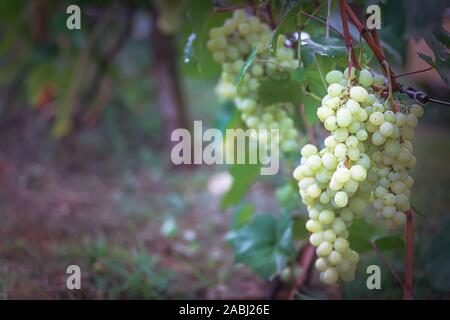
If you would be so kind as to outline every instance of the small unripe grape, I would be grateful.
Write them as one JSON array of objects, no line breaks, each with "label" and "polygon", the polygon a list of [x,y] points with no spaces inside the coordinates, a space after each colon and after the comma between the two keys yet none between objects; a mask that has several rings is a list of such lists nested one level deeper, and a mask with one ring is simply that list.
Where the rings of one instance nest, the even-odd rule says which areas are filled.
[{"label": "small unripe grape", "polygon": [[327,259],[322,258],[318,258],[315,263],[315,266],[317,270],[324,272],[329,266],[326,260]]},{"label": "small unripe grape", "polygon": [[357,181],[362,181],[366,179],[367,175],[367,171],[363,166],[359,165],[353,165],[350,169],[351,178]]},{"label": "small unripe grape", "polygon": [[260,77],[264,75],[264,69],[260,64],[256,64],[252,66],[252,71],[251,69],[252,74],[256,77]]},{"label": "small unripe grape", "polygon": [[324,224],[329,224],[333,222],[335,218],[335,215],[333,211],[331,210],[326,209],[321,212],[319,217],[319,221]]},{"label": "small unripe grape", "polygon": [[380,126],[383,122],[384,120],[384,116],[382,112],[373,112],[369,117],[369,121],[372,125],[376,126]]},{"label": "small unripe grape", "polygon": [[380,86],[384,86],[385,80],[385,78],[381,75],[375,75],[373,78],[373,85],[380,87]]},{"label": "small unripe grape", "polygon": [[325,240],[324,237],[324,233],[322,232],[314,232],[316,233],[312,233],[309,239],[311,244],[317,247],[318,246]]},{"label": "small unripe grape", "polygon": [[358,146],[358,142],[359,144],[357,137],[352,135],[350,136],[346,139],[346,142],[345,142],[348,148],[357,148]]},{"label": "small unripe grape", "polygon": [[396,196],[393,194],[389,192],[388,192],[384,194],[383,199],[384,204],[390,206],[394,205],[396,200]]},{"label": "small unripe grape", "polygon": [[329,148],[330,149],[334,149],[336,147],[337,143],[334,137],[332,136],[328,136],[328,137],[324,139],[324,143],[325,147]]},{"label": "small unripe grape", "polygon": [[346,192],[340,191],[338,192],[337,192],[334,198],[334,200],[336,204],[337,207],[342,208],[346,206],[348,202],[348,197]]},{"label": "small unripe grape", "polygon": [[344,185],[344,190],[349,193],[355,193],[357,190],[359,185],[357,184],[359,183],[352,179],[349,179]]},{"label": "small unripe grape", "polygon": [[424,112],[423,108],[419,105],[417,104],[413,104],[410,109],[410,112],[416,116],[418,118],[422,117],[424,113]]},{"label": "small unripe grape", "polygon": [[359,197],[353,197],[349,202],[349,208],[354,212],[358,214],[359,213],[363,213],[366,208],[366,201],[365,201]]},{"label": "small unripe grape", "polygon": [[392,135],[394,131],[394,126],[389,122],[386,121],[382,123],[379,130],[380,132],[383,136],[388,137]]},{"label": "small unripe grape", "polygon": [[409,127],[413,128],[417,126],[418,121],[416,115],[412,114],[408,114],[410,115],[406,116],[406,123]]},{"label": "small unripe grape", "polygon": [[349,135],[348,130],[345,128],[337,128],[333,134],[334,137],[337,142],[340,143],[345,142],[347,138]]},{"label": "small unripe grape", "polygon": [[318,153],[318,151],[317,147],[311,144],[307,144],[301,149],[301,153],[302,157],[308,158],[309,157]]},{"label": "small unripe grape", "polygon": [[342,255],[338,252],[334,250],[333,250],[328,257],[329,262],[333,265],[337,266],[338,265],[342,262]]},{"label": "small unripe grape", "polygon": [[317,184],[312,184],[314,185],[309,186],[306,192],[308,193],[306,194],[312,198],[317,198],[319,197],[321,193],[321,189],[319,188]]},{"label": "small unripe grape", "polygon": [[325,257],[329,255],[333,249],[333,245],[328,241],[323,241],[319,246],[316,251],[316,252],[319,257]]},{"label": "small unripe grape", "polygon": [[319,222],[314,220],[311,220],[311,219],[307,221],[306,225],[306,229],[310,232],[315,232],[322,231],[322,228]]},{"label": "small unripe grape", "polygon": [[396,208],[393,206],[385,206],[382,211],[382,213],[384,217],[389,219],[394,217],[395,216]]},{"label": "small unripe grape", "polygon": [[346,226],[344,221],[340,218],[336,218],[333,223],[333,231],[338,235],[340,235],[345,229],[346,231]]},{"label": "small unripe grape", "polygon": [[346,108],[342,108],[338,110],[336,115],[337,123],[340,127],[347,127],[351,124],[352,120],[352,116],[350,110]]},{"label": "small unripe grape", "polygon": [[335,151],[334,153],[337,159],[341,159],[345,158],[347,152],[347,148],[345,144],[344,143],[340,143],[335,146]]},{"label": "small unripe grape", "polygon": [[349,247],[349,243],[348,242],[345,238],[339,237],[334,241],[334,247],[336,251],[342,254],[346,252]]},{"label": "small unripe grape", "polygon": [[336,235],[334,231],[332,230],[326,230],[323,234],[324,239],[327,241],[333,242],[336,238]]},{"label": "small unripe grape", "polygon": [[344,167],[340,167],[342,168],[338,168],[334,174],[335,175],[333,175],[338,182],[343,184],[347,182],[350,178],[351,174],[350,175],[350,170]]},{"label": "small unripe grape", "polygon": [[337,161],[336,157],[332,154],[327,152],[322,155],[322,163],[324,167],[328,170],[335,170],[338,162]]},{"label": "small unripe grape", "polygon": [[366,141],[368,137],[368,134],[366,130],[359,130],[356,134],[357,139],[360,141]]},{"label": "small unripe grape", "polygon": [[329,117],[333,115],[334,115],[334,111],[330,108],[324,106],[317,108],[317,115],[319,119],[323,122],[324,121]]},{"label": "small unripe grape", "polygon": [[355,86],[350,89],[350,95],[351,99],[355,100],[358,102],[363,102],[367,99],[368,95],[367,90],[360,86]]},{"label": "small unripe grape", "polygon": [[340,216],[343,221],[347,222],[351,222],[353,220],[354,216],[353,212],[348,208],[343,208],[340,212]]},{"label": "small unripe grape", "polygon": [[320,168],[322,164],[322,162],[321,157],[316,154],[314,154],[307,158],[306,164],[313,170],[316,170]]},{"label": "small unripe grape", "polygon": [[336,83],[333,83],[329,85],[328,90],[328,94],[333,97],[337,97],[341,95],[343,88],[340,84]]},{"label": "small unripe grape", "polygon": [[331,285],[336,283],[339,277],[339,274],[336,268],[332,267],[328,268],[324,271],[323,276],[322,278],[324,283]]},{"label": "small unripe grape", "polygon": [[329,116],[331,117],[327,118],[324,124],[325,128],[330,131],[336,130],[337,128],[337,120],[335,116]]},{"label": "small unripe grape", "polygon": [[372,138],[372,142],[375,146],[379,146],[383,144],[386,140],[386,138],[378,131],[377,131],[373,133]]},{"label": "small unripe grape", "polygon": [[366,70],[367,69],[362,69],[360,72],[359,79],[359,83],[366,87],[368,87],[372,85],[373,83],[373,77],[370,71]]},{"label": "small unripe grape", "polygon": [[325,78],[326,82],[330,84],[335,83],[339,83],[343,78],[343,74],[341,71],[335,70],[331,70],[333,71],[328,72]]}]

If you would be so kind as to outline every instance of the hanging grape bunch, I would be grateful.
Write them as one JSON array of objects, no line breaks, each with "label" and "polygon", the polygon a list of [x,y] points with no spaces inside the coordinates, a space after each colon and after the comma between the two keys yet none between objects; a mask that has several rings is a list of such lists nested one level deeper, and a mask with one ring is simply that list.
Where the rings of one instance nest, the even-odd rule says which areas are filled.
[{"label": "hanging grape bunch", "polygon": [[[286,110],[293,109],[293,105],[289,103],[278,103],[268,106],[263,106],[260,100],[258,91],[261,79],[268,78],[278,78],[286,75],[286,69],[294,69],[298,67],[298,61],[295,57],[295,50],[284,45],[286,39],[283,35],[278,38],[278,48],[276,56],[272,56],[267,49],[271,33],[269,25],[260,21],[257,17],[248,15],[245,10],[235,10],[231,18],[227,19],[222,27],[210,29],[210,39],[207,45],[211,51],[216,62],[222,64],[223,70],[219,83],[216,89],[218,95],[225,99],[232,99],[241,113],[241,118],[249,129],[280,129],[280,149],[285,152],[290,152],[296,150],[298,143],[298,134],[293,122]],[[238,91],[236,87],[236,80],[253,49],[257,51],[253,64],[243,78],[243,82]],[[260,132],[256,138],[267,140],[267,136]]]},{"label": "hanging grape bunch", "polygon": [[362,216],[369,202],[373,202],[377,218],[384,219],[389,229],[403,225],[406,219],[405,213],[410,207],[410,190],[414,179],[407,174],[416,162],[411,141],[419,117],[423,116],[423,108],[416,104],[411,106],[403,105],[393,99],[391,95],[386,97],[380,93],[385,85],[385,78],[366,70],[361,70],[357,79],[354,67],[351,72],[334,70],[327,74],[328,92],[317,111],[318,117],[330,134],[324,141],[325,147],[319,151],[316,146],[309,144],[304,146],[301,151],[301,164],[295,169],[293,176],[298,182],[301,198],[308,208],[309,219],[306,225],[307,230],[311,232],[310,243],[315,246],[318,258],[315,265],[320,272],[320,279],[327,284],[336,283],[339,279],[350,281],[354,279],[356,265],[359,259],[358,253],[351,249],[348,239],[350,227],[354,218]]}]

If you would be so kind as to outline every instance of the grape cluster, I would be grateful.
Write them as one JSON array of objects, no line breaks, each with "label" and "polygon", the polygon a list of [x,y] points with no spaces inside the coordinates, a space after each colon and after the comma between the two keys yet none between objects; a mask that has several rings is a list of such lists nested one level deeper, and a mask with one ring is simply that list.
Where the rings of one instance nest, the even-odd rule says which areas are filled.
[{"label": "grape cluster", "polygon": [[[223,26],[211,29],[210,36],[207,46],[211,51],[215,61],[223,65],[223,71],[216,92],[222,99],[233,99],[241,114],[241,118],[249,129],[279,129],[281,150],[285,152],[295,151],[297,146],[298,133],[291,118],[286,110],[294,109],[291,103],[277,103],[264,107],[259,98],[260,80],[266,78],[278,78],[286,76],[286,69],[294,69],[298,67],[298,61],[295,57],[295,50],[284,45],[286,39],[282,34],[278,39],[278,49],[276,55],[272,56],[267,49],[271,33],[271,28],[256,17],[247,15],[246,10],[236,10],[231,18],[227,19]],[[253,63],[244,77],[238,93],[235,82],[254,47],[256,51],[256,56]],[[260,139],[266,139],[267,135],[261,132],[256,136]]]},{"label": "grape cluster", "polygon": [[347,68],[343,73],[335,69],[327,74],[328,92],[317,111],[318,117],[330,134],[324,141],[325,147],[320,151],[313,145],[305,145],[301,151],[301,164],[295,169],[293,176],[298,182],[300,195],[308,208],[309,219],[306,225],[307,230],[311,232],[310,243],[317,247],[316,267],[320,272],[320,279],[327,284],[334,284],[340,278],[345,281],[351,281],[355,275],[355,268],[359,255],[349,247],[348,230],[354,218],[363,214],[369,202],[373,201],[378,216],[386,219],[388,227],[393,227],[403,224],[405,220],[405,211],[409,209],[409,189],[413,184],[413,180],[406,171],[412,168],[417,160],[412,154],[411,140],[414,135],[413,129],[417,124],[417,118],[423,115],[423,110],[419,105],[401,106],[391,99],[387,99],[375,90],[385,85],[384,77],[372,74],[369,70],[361,70],[357,78],[353,68],[350,76]]}]

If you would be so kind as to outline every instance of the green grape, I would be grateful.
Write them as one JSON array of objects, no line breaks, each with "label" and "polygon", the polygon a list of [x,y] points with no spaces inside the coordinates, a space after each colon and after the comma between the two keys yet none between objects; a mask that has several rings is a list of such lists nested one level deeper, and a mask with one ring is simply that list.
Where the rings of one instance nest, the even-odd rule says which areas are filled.
[{"label": "green grape", "polygon": [[369,87],[373,84],[374,80],[372,75],[371,72],[365,69],[364,69],[360,71],[359,78],[359,83],[365,87]]},{"label": "green grape", "polygon": [[344,77],[342,72],[337,70],[333,70],[329,72],[328,72],[325,78],[326,82],[330,84],[337,83],[339,83],[343,78]]}]

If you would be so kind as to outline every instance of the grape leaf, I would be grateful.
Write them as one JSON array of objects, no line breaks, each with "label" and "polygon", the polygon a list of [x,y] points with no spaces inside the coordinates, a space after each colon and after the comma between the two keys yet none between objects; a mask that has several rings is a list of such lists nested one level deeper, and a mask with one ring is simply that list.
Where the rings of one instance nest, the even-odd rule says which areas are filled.
[{"label": "grape leaf", "polygon": [[327,38],[329,39],[314,40],[311,38],[307,38],[302,40],[302,48],[310,50],[319,55],[326,56],[336,57],[340,55],[346,55],[347,51],[345,46],[342,41],[333,37]]},{"label": "grape leaf", "polygon": [[387,251],[402,248],[404,247],[404,243],[403,239],[397,236],[377,236],[372,238],[372,240],[376,245],[380,251]]},{"label": "grape leaf", "polygon": [[[190,27],[191,29],[187,36],[184,52],[185,54],[184,58],[186,59],[186,53],[189,58],[187,64],[189,65],[193,64],[196,70],[204,76],[209,77],[219,75],[222,67],[213,61],[211,52],[206,47],[208,41],[210,29],[217,26],[222,25],[226,18],[230,17],[230,13],[216,12],[214,9],[214,2],[207,0],[194,0],[189,3],[187,11],[187,16],[190,22]],[[195,37],[191,35],[195,33]]]},{"label": "grape leaf", "polygon": [[232,186],[228,191],[223,197],[221,203],[221,207],[222,209],[239,204],[245,196],[248,190],[253,183],[256,178],[260,173],[260,163],[256,164],[237,164],[231,165],[230,173],[233,178]]},{"label": "grape leaf", "polygon": [[445,83],[446,85],[450,86],[450,84],[448,76],[450,73],[450,54],[447,54],[443,61],[441,58],[437,58],[433,61],[434,60],[430,57],[422,53],[418,53],[419,56],[439,73],[440,76]]},{"label": "grape leaf", "polygon": [[292,71],[291,72],[291,80],[292,80],[301,84],[305,82],[307,78],[306,72],[307,71],[303,68],[299,69],[296,69]]},{"label": "grape leaf", "polygon": [[296,31],[296,19],[299,15],[302,5],[303,4],[299,3],[290,7],[290,8],[282,20],[272,33],[269,42],[269,49],[272,53],[277,51],[277,40],[279,35],[284,33]]},{"label": "grape leaf", "polygon": [[235,253],[236,261],[245,264],[254,270],[259,276],[270,279],[274,277],[282,271],[289,260],[295,257],[295,249],[293,241],[292,221],[288,216],[284,215],[277,218],[271,215],[256,215],[252,221],[237,231],[233,231],[228,234],[227,239],[231,244]]},{"label": "grape leaf", "polygon": [[372,250],[372,246],[370,242],[371,237],[375,231],[374,227],[370,226],[365,219],[361,218],[359,219],[355,219],[352,224],[349,230],[349,241],[353,250],[357,251],[359,253],[364,253]]},{"label": "grape leaf", "polygon": [[258,94],[260,98],[262,105],[268,106],[280,102],[291,102],[296,106],[301,103],[301,92],[299,83],[288,78],[289,79],[264,79],[260,80],[260,86],[258,90]]},{"label": "grape leaf", "polygon": [[254,213],[254,209],[253,205],[250,204],[246,204],[236,210],[233,216],[232,229],[234,230],[238,230],[240,229],[247,224],[253,219]]},{"label": "grape leaf", "polygon": [[248,69],[250,68],[253,63],[256,56],[257,51],[255,46],[252,51],[250,55],[248,57],[240,71],[237,82],[236,87],[237,92],[239,93],[246,74],[247,74]]}]

